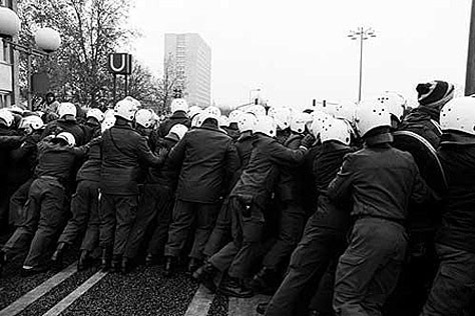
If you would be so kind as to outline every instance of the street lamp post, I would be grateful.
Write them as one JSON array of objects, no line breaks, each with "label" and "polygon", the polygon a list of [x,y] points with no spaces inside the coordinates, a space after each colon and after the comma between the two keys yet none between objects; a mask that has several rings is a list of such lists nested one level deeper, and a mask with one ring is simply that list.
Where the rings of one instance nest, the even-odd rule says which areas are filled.
[{"label": "street lamp post", "polygon": [[31,111],[32,105],[31,93],[32,94],[31,74],[32,56],[47,56],[58,49],[61,44],[61,39],[59,33],[54,29],[47,27],[38,29],[35,35],[35,44],[39,49],[12,41],[13,37],[18,36],[20,27],[20,20],[14,11],[5,7],[0,7],[0,33],[0,38],[2,38],[5,45],[9,45],[16,50],[27,54],[27,74],[28,92],[27,90],[28,107]]},{"label": "street lamp post", "polygon": [[368,39],[376,37],[376,35],[374,29],[370,28],[359,27],[355,30],[351,30],[348,36],[351,40],[359,40],[360,45],[360,49],[359,72],[359,80],[358,97],[358,101],[361,101],[362,89],[362,78],[363,56],[363,42]]}]

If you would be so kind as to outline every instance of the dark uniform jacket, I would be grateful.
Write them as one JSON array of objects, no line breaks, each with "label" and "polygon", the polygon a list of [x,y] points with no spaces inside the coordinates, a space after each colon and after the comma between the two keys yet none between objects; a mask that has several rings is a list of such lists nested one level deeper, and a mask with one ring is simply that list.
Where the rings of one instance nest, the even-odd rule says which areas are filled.
[{"label": "dark uniform jacket", "polygon": [[343,164],[335,179],[330,183],[327,193],[330,198],[335,201],[341,200],[352,195],[353,199],[353,210],[351,215],[357,218],[369,216],[391,220],[398,222],[405,222],[407,215],[407,207],[411,198],[417,203],[421,203],[431,196],[431,191],[420,176],[418,168],[411,154],[393,148],[387,143],[370,147],[366,146],[362,149],[345,157]]},{"label": "dark uniform jacket", "polygon": [[236,149],[231,138],[222,131],[215,125],[205,122],[203,126],[189,131],[173,149],[170,153],[169,157],[173,164],[181,167],[176,195],[178,199],[189,202],[208,203],[213,203],[218,201],[223,195],[232,179],[232,176],[239,166],[239,160]]},{"label": "dark uniform jacket", "polygon": [[446,202],[443,209],[441,226],[437,234],[437,242],[459,249],[475,253],[475,145],[446,145],[442,142],[438,155],[445,171],[448,184],[448,191],[445,198]]},{"label": "dark uniform jacket", "polygon": [[[177,184],[178,180],[179,170],[175,169],[168,156],[162,166],[158,167],[150,167],[146,179],[146,183],[151,184],[158,184],[165,187],[175,191]],[[174,140],[167,138],[156,144],[157,147],[161,147],[166,148],[170,152],[173,147],[178,143],[178,139]]]},{"label": "dark uniform jacket", "polygon": [[335,177],[342,165],[345,155],[355,151],[350,147],[335,141],[327,141],[322,144],[314,160],[313,171],[315,182],[315,194],[318,198],[317,203],[318,206],[317,211],[319,217],[318,226],[345,232],[349,228],[350,222],[350,210],[349,206],[352,205],[346,201],[338,201],[338,203],[332,202],[329,198],[327,192],[328,186]]},{"label": "dark uniform jacket", "polygon": [[103,193],[114,195],[135,195],[139,193],[138,186],[138,179],[140,172],[140,164],[149,165],[159,165],[163,163],[164,157],[159,157],[153,154],[147,144],[147,139],[139,134],[130,127],[126,121],[118,117],[115,125],[103,133],[101,145],[102,149],[102,160],[101,167],[100,188]]},{"label": "dark uniform jacket", "polygon": [[420,106],[420,107],[413,109],[403,120],[397,130],[404,130],[411,131],[421,136],[431,143],[434,149],[437,149],[439,145],[442,132],[439,126],[439,111],[431,108]]},{"label": "dark uniform jacket", "polygon": [[[278,182],[275,189],[277,197],[281,201],[287,201],[302,202],[302,187],[303,171],[302,166],[282,166],[279,170]],[[303,135],[291,133],[284,143],[284,146],[291,149],[298,149],[300,145]]]},{"label": "dark uniform jacket", "polygon": [[177,111],[172,115],[160,124],[159,129],[159,133],[161,137],[165,137],[169,132],[172,127],[177,124],[182,124],[190,128],[191,124],[190,120],[184,111]]},{"label": "dark uniform jacket", "polygon": [[80,146],[86,143],[86,138],[84,129],[76,121],[72,121],[68,120],[58,119],[58,120],[48,123],[43,132],[42,139],[49,135],[56,135],[62,132],[67,132],[71,133],[74,137],[76,142],[76,146]]},{"label": "dark uniform jacket", "polygon": [[307,150],[304,148],[294,149],[290,149],[281,144],[275,139],[259,133],[258,132],[256,138],[253,144],[253,150],[248,165],[244,170],[239,180],[231,192],[230,196],[246,196],[255,203],[263,207],[269,198],[275,184],[279,166],[295,166],[301,163]]}]

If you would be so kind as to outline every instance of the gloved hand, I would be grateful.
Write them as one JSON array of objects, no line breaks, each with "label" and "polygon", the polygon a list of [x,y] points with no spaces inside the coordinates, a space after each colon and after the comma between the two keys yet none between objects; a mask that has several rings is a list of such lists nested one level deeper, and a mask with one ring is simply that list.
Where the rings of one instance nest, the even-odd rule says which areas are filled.
[{"label": "gloved hand", "polygon": [[311,148],[315,141],[315,137],[311,134],[307,134],[301,141],[301,146],[302,146],[308,149]]}]

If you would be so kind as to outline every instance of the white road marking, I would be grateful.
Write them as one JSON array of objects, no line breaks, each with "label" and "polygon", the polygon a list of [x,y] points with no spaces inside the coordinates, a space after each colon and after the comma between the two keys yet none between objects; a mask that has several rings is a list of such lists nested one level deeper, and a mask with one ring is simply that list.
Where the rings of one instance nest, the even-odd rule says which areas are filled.
[{"label": "white road marking", "polygon": [[12,316],[16,315],[22,311],[28,306],[40,298],[72,275],[77,272],[77,262],[74,262],[69,266],[56,274],[38,286],[34,289],[27,293],[11,304],[5,308],[0,311],[0,316]]},{"label": "white road marking", "polygon": [[108,272],[99,271],[92,276],[83,283],[75,290],[54,306],[42,316],[56,316],[63,312],[67,308],[85,293],[105,276],[106,276]]},{"label": "white road marking", "polygon": [[260,315],[256,312],[256,308],[258,304],[263,302],[270,301],[271,297],[266,295],[256,295],[251,298],[241,298],[229,297],[229,301],[228,314],[230,316],[241,316],[245,315],[247,316]]},{"label": "white road marking", "polygon": [[210,293],[208,289],[202,285],[200,285],[191,302],[184,316],[206,316],[208,313],[211,304],[215,296],[215,294]]}]

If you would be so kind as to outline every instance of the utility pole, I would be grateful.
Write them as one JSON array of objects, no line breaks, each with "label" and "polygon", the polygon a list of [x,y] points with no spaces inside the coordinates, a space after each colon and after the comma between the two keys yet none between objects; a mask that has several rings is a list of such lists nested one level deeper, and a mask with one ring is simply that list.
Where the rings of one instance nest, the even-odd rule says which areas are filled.
[{"label": "utility pole", "polygon": [[465,95],[470,95],[475,94],[475,1],[472,0],[471,17],[469,33],[468,53],[467,62],[466,74],[465,91]]}]

